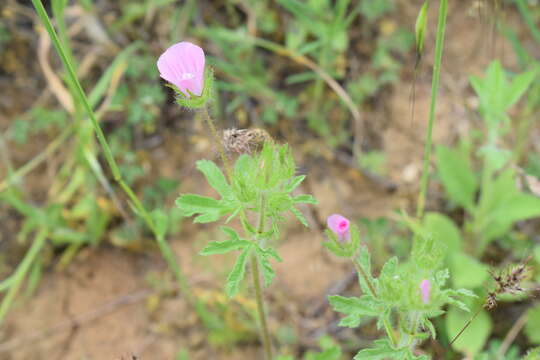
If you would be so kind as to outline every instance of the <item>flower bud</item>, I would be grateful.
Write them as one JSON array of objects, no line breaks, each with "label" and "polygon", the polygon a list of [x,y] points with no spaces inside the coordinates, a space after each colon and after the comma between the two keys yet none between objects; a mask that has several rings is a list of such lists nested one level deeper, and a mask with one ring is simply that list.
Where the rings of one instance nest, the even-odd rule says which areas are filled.
[{"label": "flower bud", "polygon": [[428,304],[430,300],[430,295],[431,285],[429,280],[425,279],[421,281],[420,285],[420,289],[421,293],[422,301],[424,304]]},{"label": "flower bud", "polygon": [[338,237],[339,241],[348,241],[350,238],[350,221],[346,218],[338,214],[334,214],[329,216],[327,220],[327,224],[328,228],[334,232]]}]

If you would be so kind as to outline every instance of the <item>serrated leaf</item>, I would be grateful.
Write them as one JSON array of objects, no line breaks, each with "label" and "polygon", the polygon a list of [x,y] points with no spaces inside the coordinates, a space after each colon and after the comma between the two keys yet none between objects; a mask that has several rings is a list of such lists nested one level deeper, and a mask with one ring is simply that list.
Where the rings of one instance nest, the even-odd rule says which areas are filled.
[{"label": "serrated leaf", "polygon": [[395,256],[386,261],[386,262],[383,266],[383,267],[380,274],[380,278],[384,277],[389,279],[393,278],[397,271],[398,267],[398,258]]},{"label": "serrated leaf", "polygon": [[451,278],[450,277],[450,274],[448,269],[442,269],[444,270],[437,271],[435,274],[435,280],[438,287],[442,288],[446,283],[447,279]]},{"label": "serrated leaf", "polygon": [[290,182],[285,186],[284,191],[288,193],[292,191],[302,183],[306,176],[304,175],[298,175],[300,176],[296,176],[290,180]]},{"label": "serrated leaf", "polygon": [[275,271],[274,271],[270,262],[269,259],[270,254],[269,254],[264,250],[259,247],[257,248],[258,258],[260,262],[263,277],[264,281],[264,284],[266,287],[270,285],[272,281],[275,276]]},{"label": "serrated leaf", "polygon": [[436,339],[436,332],[435,328],[433,324],[429,319],[425,318],[423,320],[423,327],[427,329],[430,333],[432,338],[435,339]]},{"label": "serrated leaf", "polygon": [[402,360],[406,358],[407,354],[407,348],[403,348],[397,349],[393,348],[390,343],[388,339],[374,340],[374,347],[362,350],[352,359],[357,360],[387,360],[391,359]]},{"label": "serrated leaf", "polygon": [[340,326],[351,327],[356,327],[359,325],[360,321],[363,316],[378,316],[382,310],[381,306],[372,296],[365,295],[360,298],[356,297],[345,297],[337,295],[328,296],[329,303],[335,311],[348,315],[340,321]]},{"label": "serrated leaf", "polygon": [[456,307],[465,312],[470,313],[470,310],[468,306],[463,302],[454,298],[450,297],[447,299],[447,303]]},{"label": "serrated leaf", "polygon": [[[367,248],[360,248],[359,254],[356,259],[358,262],[359,266],[361,266],[369,280],[375,287],[377,290],[376,281],[372,276],[371,267],[371,254]],[[369,294],[372,292],[364,277],[358,274],[358,280],[360,287],[364,293]]]},{"label": "serrated leaf", "polygon": [[293,203],[301,203],[314,204],[318,204],[318,202],[312,195],[304,194],[303,195],[299,195],[293,198]]},{"label": "serrated leaf", "polygon": [[229,196],[232,192],[231,188],[226,179],[224,175],[217,165],[213,162],[209,160],[198,160],[196,164],[197,169],[202,172],[210,185],[223,197]]},{"label": "serrated leaf", "polygon": [[217,254],[223,254],[232,251],[249,247],[253,244],[251,241],[238,239],[239,240],[213,241],[207,244],[205,248],[200,252],[200,255],[205,256]]},{"label": "serrated leaf", "polygon": [[235,264],[226,281],[225,291],[228,297],[231,298],[235,296],[238,293],[240,284],[243,279],[245,275],[247,262],[248,257],[250,254],[251,247],[246,247],[243,251],[238,257]]},{"label": "serrated leaf", "polygon": [[280,262],[284,261],[282,259],[274,248],[269,247],[265,249],[264,248],[264,252],[268,255],[274,258],[276,261]]},{"label": "serrated leaf", "polygon": [[175,203],[181,210],[182,215],[188,217],[197,214],[201,214],[195,218],[194,222],[204,223],[216,221],[228,210],[217,200],[213,198],[192,194],[185,194],[178,198]]},{"label": "serrated leaf", "polygon": [[292,206],[289,210],[293,213],[298,220],[306,227],[309,227],[309,225],[307,221],[301,212],[301,211],[293,207]]},{"label": "serrated leaf", "polygon": [[221,226],[220,228],[224,234],[225,233],[228,236],[230,240],[232,240],[236,241],[240,240],[240,237],[236,231],[232,228],[225,226]]}]

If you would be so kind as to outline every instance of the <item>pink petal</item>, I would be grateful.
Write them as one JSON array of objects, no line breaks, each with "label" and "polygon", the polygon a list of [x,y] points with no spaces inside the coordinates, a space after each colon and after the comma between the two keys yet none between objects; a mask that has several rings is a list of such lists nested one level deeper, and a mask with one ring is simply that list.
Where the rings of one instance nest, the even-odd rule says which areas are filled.
[{"label": "pink petal", "polygon": [[423,279],[420,285],[421,294],[423,303],[426,304],[428,304],[430,300],[430,292],[431,288],[430,281],[426,279]]},{"label": "pink petal", "polygon": [[337,234],[340,240],[348,240],[350,236],[349,230],[350,224],[348,219],[338,214],[333,214],[327,218],[327,225],[333,232]]},{"label": "pink petal", "polygon": [[177,87],[185,95],[189,97],[187,90],[196,95],[201,96],[204,85],[204,76],[205,58],[204,51],[200,47],[189,42],[180,42],[169,47],[159,58],[157,62],[157,66],[160,72],[160,76]]}]

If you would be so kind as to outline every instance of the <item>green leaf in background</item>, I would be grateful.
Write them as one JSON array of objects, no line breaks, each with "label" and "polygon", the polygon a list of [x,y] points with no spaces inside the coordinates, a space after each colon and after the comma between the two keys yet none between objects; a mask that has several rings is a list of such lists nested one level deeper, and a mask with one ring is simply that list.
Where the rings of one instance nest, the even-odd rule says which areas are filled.
[{"label": "green leaf in background", "polygon": [[429,6],[429,2],[430,1],[426,0],[422,6],[418,14],[415,25],[416,50],[418,55],[422,56],[421,55],[423,52],[426,32],[427,24],[427,11]]},{"label": "green leaf in background", "polygon": [[316,353],[310,351],[305,355],[305,360],[340,360],[342,353],[340,346],[329,336],[324,336],[320,339],[319,344],[322,350]]},{"label": "green leaf in background", "polygon": [[377,20],[383,16],[387,13],[392,11],[394,7],[394,0],[379,0],[377,1],[360,1],[360,13],[365,17],[366,17],[369,22],[373,22]]},{"label": "green leaf in background", "polygon": [[[457,340],[452,344],[453,348],[465,354],[471,358],[482,350],[492,330],[492,322],[490,316],[485,310],[481,310],[475,319]],[[447,313],[446,326],[449,338],[453,339],[463,327],[471,317],[471,313],[464,312],[455,307],[451,307]]]},{"label": "green leaf in background", "polygon": [[224,175],[217,165],[213,162],[208,160],[200,160],[196,162],[197,169],[202,172],[205,176],[209,184],[224,198],[230,195],[232,191]]},{"label": "green leaf in background", "polygon": [[455,252],[459,252],[463,249],[461,233],[459,229],[451,219],[445,215],[440,213],[430,212],[425,215],[424,222],[424,227],[428,232],[432,233],[435,240],[447,248],[447,254],[451,254]]},{"label": "green leaf in background", "polygon": [[206,223],[218,220],[227,210],[219,201],[213,198],[192,194],[185,194],[178,198],[175,203],[182,210],[182,215],[188,217],[197,214],[201,214],[193,220],[197,223]]},{"label": "green leaf in background", "polygon": [[246,247],[243,251],[238,257],[234,266],[228,277],[227,277],[225,289],[226,293],[229,298],[233,297],[238,293],[240,284],[243,279],[245,275],[247,260],[251,252],[251,247]]},{"label": "green leaf in background", "polygon": [[537,70],[536,68],[523,73],[516,76],[513,80],[510,87],[506,89],[505,96],[505,102],[506,108],[509,108],[517,102],[521,98],[537,76]]},{"label": "green leaf in background", "polygon": [[531,343],[540,344],[540,304],[537,304],[536,306],[528,310],[527,318],[527,322],[525,326],[525,333]]},{"label": "green leaf in background", "polygon": [[487,122],[489,127],[491,128],[502,120],[507,121],[508,118],[506,114],[507,110],[519,100],[534,80],[537,74],[535,69],[516,76],[511,82],[508,79],[507,75],[500,62],[497,60],[490,63],[483,78],[472,76],[470,80],[471,84],[478,96],[480,101],[480,110]]},{"label": "green leaf in background", "polygon": [[481,221],[482,227],[478,229],[485,240],[487,242],[508,232],[515,222],[540,216],[540,198],[528,194],[520,193],[516,187],[514,178],[515,174],[512,169],[508,169],[501,174],[483,190],[479,206],[479,213],[482,217],[477,221]]},{"label": "green leaf in background", "polygon": [[532,195],[521,193],[516,193],[504,203],[504,205],[497,208],[490,216],[495,223],[508,224],[512,224],[515,222],[532,218],[539,217],[540,215],[540,198]]},{"label": "green leaf in background", "polygon": [[540,264],[540,245],[537,245],[534,249],[534,257],[537,263]]},{"label": "green leaf in background", "polygon": [[489,276],[488,270],[488,266],[480,262],[475,258],[461,252],[457,252],[450,255],[449,260],[450,271],[452,275],[452,283],[455,288],[467,288],[471,289],[482,286]]},{"label": "green leaf in background", "polygon": [[467,157],[465,157],[457,150],[442,146],[438,146],[436,150],[437,164],[440,177],[447,193],[451,200],[462,206],[469,211],[472,211],[474,207],[474,199],[475,193],[478,187],[478,182]]},{"label": "green leaf in background", "polygon": [[522,360],[539,360],[540,358],[540,347],[536,347],[538,348],[531,349],[527,354]]},{"label": "green leaf in background", "polygon": [[353,328],[359,326],[362,316],[379,316],[383,311],[381,304],[376,301],[372,296],[365,295],[359,298],[357,297],[345,297],[337,295],[328,296],[329,303],[335,311],[348,315],[340,321],[339,326]]}]

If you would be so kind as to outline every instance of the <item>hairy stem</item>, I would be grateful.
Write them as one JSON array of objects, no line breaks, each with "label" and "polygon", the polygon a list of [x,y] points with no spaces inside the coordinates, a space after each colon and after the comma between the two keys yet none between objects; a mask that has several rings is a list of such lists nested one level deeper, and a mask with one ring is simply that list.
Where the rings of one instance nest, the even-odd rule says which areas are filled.
[{"label": "hairy stem", "polygon": [[[373,284],[370,280],[365,271],[361,265],[357,260],[353,259],[353,263],[357,272],[364,280],[370,290],[371,294],[375,298],[379,297]],[[393,345],[397,345],[397,339],[396,339],[394,330],[390,322],[387,318],[383,318],[383,324],[386,333]]]},{"label": "hairy stem", "polygon": [[358,262],[358,261],[353,259],[353,263],[358,274],[360,274],[366,283],[369,288],[371,293],[372,293],[373,297],[377,297],[377,293],[375,288],[363,268]]},{"label": "hairy stem", "polygon": [[232,169],[229,163],[229,160],[226,154],[225,148],[222,139],[219,135],[216,129],[213,121],[209,114],[207,107],[205,105],[201,112],[213,138],[217,145],[219,153],[225,169],[226,174],[231,184],[232,184]]},{"label": "hairy stem", "polygon": [[269,331],[267,323],[261,284],[260,281],[260,276],[258,262],[257,258],[254,254],[251,259],[252,273],[253,287],[254,287],[257,306],[258,313],[261,329],[262,334],[261,338],[264,350],[266,360],[271,360],[272,358],[271,340]]},{"label": "hairy stem", "polygon": [[[257,308],[261,330],[261,339],[263,346],[266,360],[272,360],[272,350],[270,333],[269,333],[264,305],[263,293],[260,280],[260,274],[257,256],[254,253],[251,258],[252,275],[253,285],[255,293]],[[264,232],[265,222],[265,214],[266,202],[265,195],[261,194],[261,198],[260,208],[257,231],[259,236]]]}]

